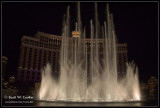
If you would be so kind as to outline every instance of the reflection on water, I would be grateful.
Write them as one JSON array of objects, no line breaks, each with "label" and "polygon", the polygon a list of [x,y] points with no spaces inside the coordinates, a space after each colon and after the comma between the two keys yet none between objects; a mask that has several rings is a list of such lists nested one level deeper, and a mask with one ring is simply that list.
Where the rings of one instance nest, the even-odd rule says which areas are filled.
[{"label": "reflection on water", "polygon": [[140,102],[115,102],[101,103],[63,103],[49,102],[39,102],[38,101],[37,106],[142,106],[142,103]]},{"label": "reflection on water", "polygon": [[154,100],[150,101],[145,101],[131,102],[102,102],[98,103],[90,102],[65,102],[67,103],[63,102],[47,102],[43,101],[39,102],[36,103],[36,106],[155,106],[157,105],[156,101],[152,101]]},{"label": "reflection on water", "polygon": [[6,100],[3,100],[2,103],[3,106],[158,106],[158,99],[156,99],[154,100],[139,101],[125,102],[61,102],[45,101],[39,101],[33,100],[32,99],[33,103],[29,103],[31,104],[27,103],[6,103]]}]

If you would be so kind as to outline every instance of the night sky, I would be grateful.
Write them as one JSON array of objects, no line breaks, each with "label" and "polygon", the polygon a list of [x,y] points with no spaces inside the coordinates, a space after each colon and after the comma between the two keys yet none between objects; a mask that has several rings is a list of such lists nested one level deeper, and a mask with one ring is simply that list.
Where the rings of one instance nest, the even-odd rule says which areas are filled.
[{"label": "night sky", "polygon": [[[39,31],[56,35],[61,35],[63,16],[66,12],[67,6],[70,5],[72,30],[73,30],[76,19],[76,6],[77,6],[76,2],[2,2],[2,12],[1,16],[2,26],[1,32],[2,44],[2,56],[8,56],[7,71],[8,76],[12,75],[16,76],[19,58],[20,52],[21,39],[23,35],[27,35],[32,37],[38,31]],[[119,43],[128,43],[128,55],[129,61],[133,60],[137,65],[139,69],[139,75],[141,80],[145,81],[151,77],[149,76],[154,76],[158,77],[158,17],[158,2],[109,2],[110,10],[113,14],[116,32],[117,37]],[[94,18],[94,2],[81,2],[81,16],[83,27],[86,26],[87,35],[89,35],[90,30],[89,28],[90,20]],[[98,10],[99,18],[101,25],[105,19],[105,12],[106,2],[98,2]]]}]

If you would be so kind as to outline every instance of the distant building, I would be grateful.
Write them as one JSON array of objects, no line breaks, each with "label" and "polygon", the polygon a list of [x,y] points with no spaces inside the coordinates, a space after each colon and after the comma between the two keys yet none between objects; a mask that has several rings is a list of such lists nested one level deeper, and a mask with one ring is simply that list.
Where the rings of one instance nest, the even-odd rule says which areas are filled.
[{"label": "distant building", "polygon": [[8,83],[9,81],[9,85],[14,85],[15,81],[15,77],[12,75],[9,79]]},{"label": "distant building", "polygon": [[156,88],[156,87],[158,83],[158,80],[155,78],[157,77],[151,76],[152,77],[148,80],[147,85],[146,84],[149,94],[150,97],[154,97],[155,95],[156,90],[155,92]]},{"label": "distant building", "polygon": [[5,80],[6,78],[6,70],[8,58],[6,56],[2,56],[2,79]]},{"label": "distant building", "polygon": [[[61,36],[53,35],[41,32],[37,32],[34,36],[35,37],[24,36],[22,37],[21,42],[20,54],[19,63],[17,71],[17,80],[20,81],[25,81],[23,82],[29,81],[36,82],[40,82],[41,78],[41,70],[48,62],[52,64],[52,70],[54,74],[54,75],[58,76],[59,74],[59,62],[62,37]],[[125,74],[126,72],[126,63],[128,60],[127,48],[127,44],[125,43],[123,44],[118,44],[117,47],[117,56],[118,62],[117,66],[118,70],[118,73],[120,76]],[[104,39],[98,39],[100,43],[99,44],[100,51],[103,53],[103,44]],[[87,43],[89,44],[91,40],[90,39],[86,39],[84,40],[87,45]]]}]

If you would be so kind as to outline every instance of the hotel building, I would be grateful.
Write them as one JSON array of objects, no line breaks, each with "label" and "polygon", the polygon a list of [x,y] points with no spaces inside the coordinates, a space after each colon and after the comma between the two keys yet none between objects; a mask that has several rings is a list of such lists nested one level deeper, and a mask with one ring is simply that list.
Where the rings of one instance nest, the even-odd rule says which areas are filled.
[{"label": "hotel building", "polygon": [[[34,37],[27,36],[23,36],[21,40],[20,55],[18,67],[17,72],[17,81],[30,82],[40,82],[41,80],[41,70],[46,64],[47,63],[51,63],[52,65],[52,70],[54,74],[54,75],[58,76],[59,74],[59,67],[60,53],[62,37],[63,36],[59,36],[45,33],[41,32],[37,32],[34,36]],[[117,67],[118,71],[118,75],[121,76],[125,75],[126,71],[126,62],[128,61],[127,50],[127,44],[125,43],[121,44],[117,44],[117,56],[118,62]],[[102,51],[103,54],[103,39],[99,39],[99,51]],[[84,40],[87,45],[87,43],[89,44],[91,40],[90,39],[86,39]]]}]

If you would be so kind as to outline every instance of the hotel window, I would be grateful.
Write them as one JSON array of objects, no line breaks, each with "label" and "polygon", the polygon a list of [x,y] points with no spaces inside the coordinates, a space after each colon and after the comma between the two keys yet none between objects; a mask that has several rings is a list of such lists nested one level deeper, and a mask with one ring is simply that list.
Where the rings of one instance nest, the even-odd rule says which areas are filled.
[{"label": "hotel window", "polygon": [[30,48],[30,52],[32,52],[32,48]]},{"label": "hotel window", "polygon": [[33,42],[32,40],[31,45],[34,45],[34,41]]},{"label": "hotel window", "polygon": [[52,56],[51,55],[51,51],[49,51],[48,55]]},{"label": "hotel window", "polygon": [[35,49],[34,56],[34,61],[36,61],[37,53],[37,49]]},{"label": "hotel window", "polygon": [[28,73],[26,79],[29,80],[29,76]]},{"label": "hotel window", "polygon": [[39,44],[41,43],[37,42],[37,46],[39,46]]},{"label": "hotel window", "polygon": [[21,74],[21,79],[25,78],[24,77],[24,74]]},{"label": "hotel window", "polygon": [[26,61],[26,54],[23,58],[23,61]]},{"label": "hotel window", "polygon": [[31,62],[31,54],[29,54],[28,58],[28,62]]},{"label": "hotel window", "polygon": [[24,63],[26,59],[26,52],[24,52],[23,61]]},{"label": "hotel window", "polygon": [[47,48],[47,45],[49,44],[45,44],[45,48]]},{"label": "hotel window", "polygon": [[33,68],[34,70],[36,67],[36,63],[34,61]]},{"label": "hotel window", "polygon": [[44,56],[46,56],[46,51],[44,51]]},{"label": "hotel window", "polygon": [[37,53],[37,49],[35,49],[36,54]]},{"label": "hotel window", "polygon": [[42,43],[40,41],[39,46],[42,47]]},{"label": "hotel window", "polygon": [[28,44],[26,43],[28,42],[24,41],[25,44]]},{"label": "hotel window", "polygon": [[42,50],[40,50],[39,55],[38,68],[39,69],[40,69],[41,61]]},{"label": "hotel window", "polygon": [[25,63],[23,63],[22,66],[22,68],[25,68]]},{"label": "hotel window", "polygon": [[27,71],[27,79],[29,79],[30,71]]},{"label": "hotel window", "polygon": [[38,46],[38,44],[36,40],[34,44],[36,46]]},{"label": "hotel window", "polygon": [[32,76],[32,81],[34,81],[35,76]]},{"label": "hotel window", "polygon": [[46,51],[44,51],[43,60],[46,60]]},{"label": "hotel window", "polygon": [[27,74],[27,75],[31,73],[30,72],[28,69]]},{"label": "hotel window", "polygon": [[29,62],[28,67],[29,70],[31,65],[31,64]]},{"label": "hotel window", "polygon": [[37,72],[37,76],[40,76],[40,72]]},{"label": "hotel window", "polygon": [[35,76],[35,71],[32,71],[32,76]]},{"label": "hotel window", "polygon": [[27,47],[26,48],[25,46],[24,51],[27,51]]},{"label": "hotel window", "polygon": [[38,63],[38,69],[39,71],[41,67],[41,63]]},{"label": "hotel window", "polygon": [[25,57],[26,55],[26,50],[23,51],[24,55]]},{"label": "hotel window", "polygon": [[38,78],[39,81],[41,81],[41,74]]},{"label": "hotel window", "polygon": [[41,55],[39,55],[39,62],[41,62]]},{"label": "hotel window", "polygon": [[21,75],[24,74],[24,70],[21,70]]}]

